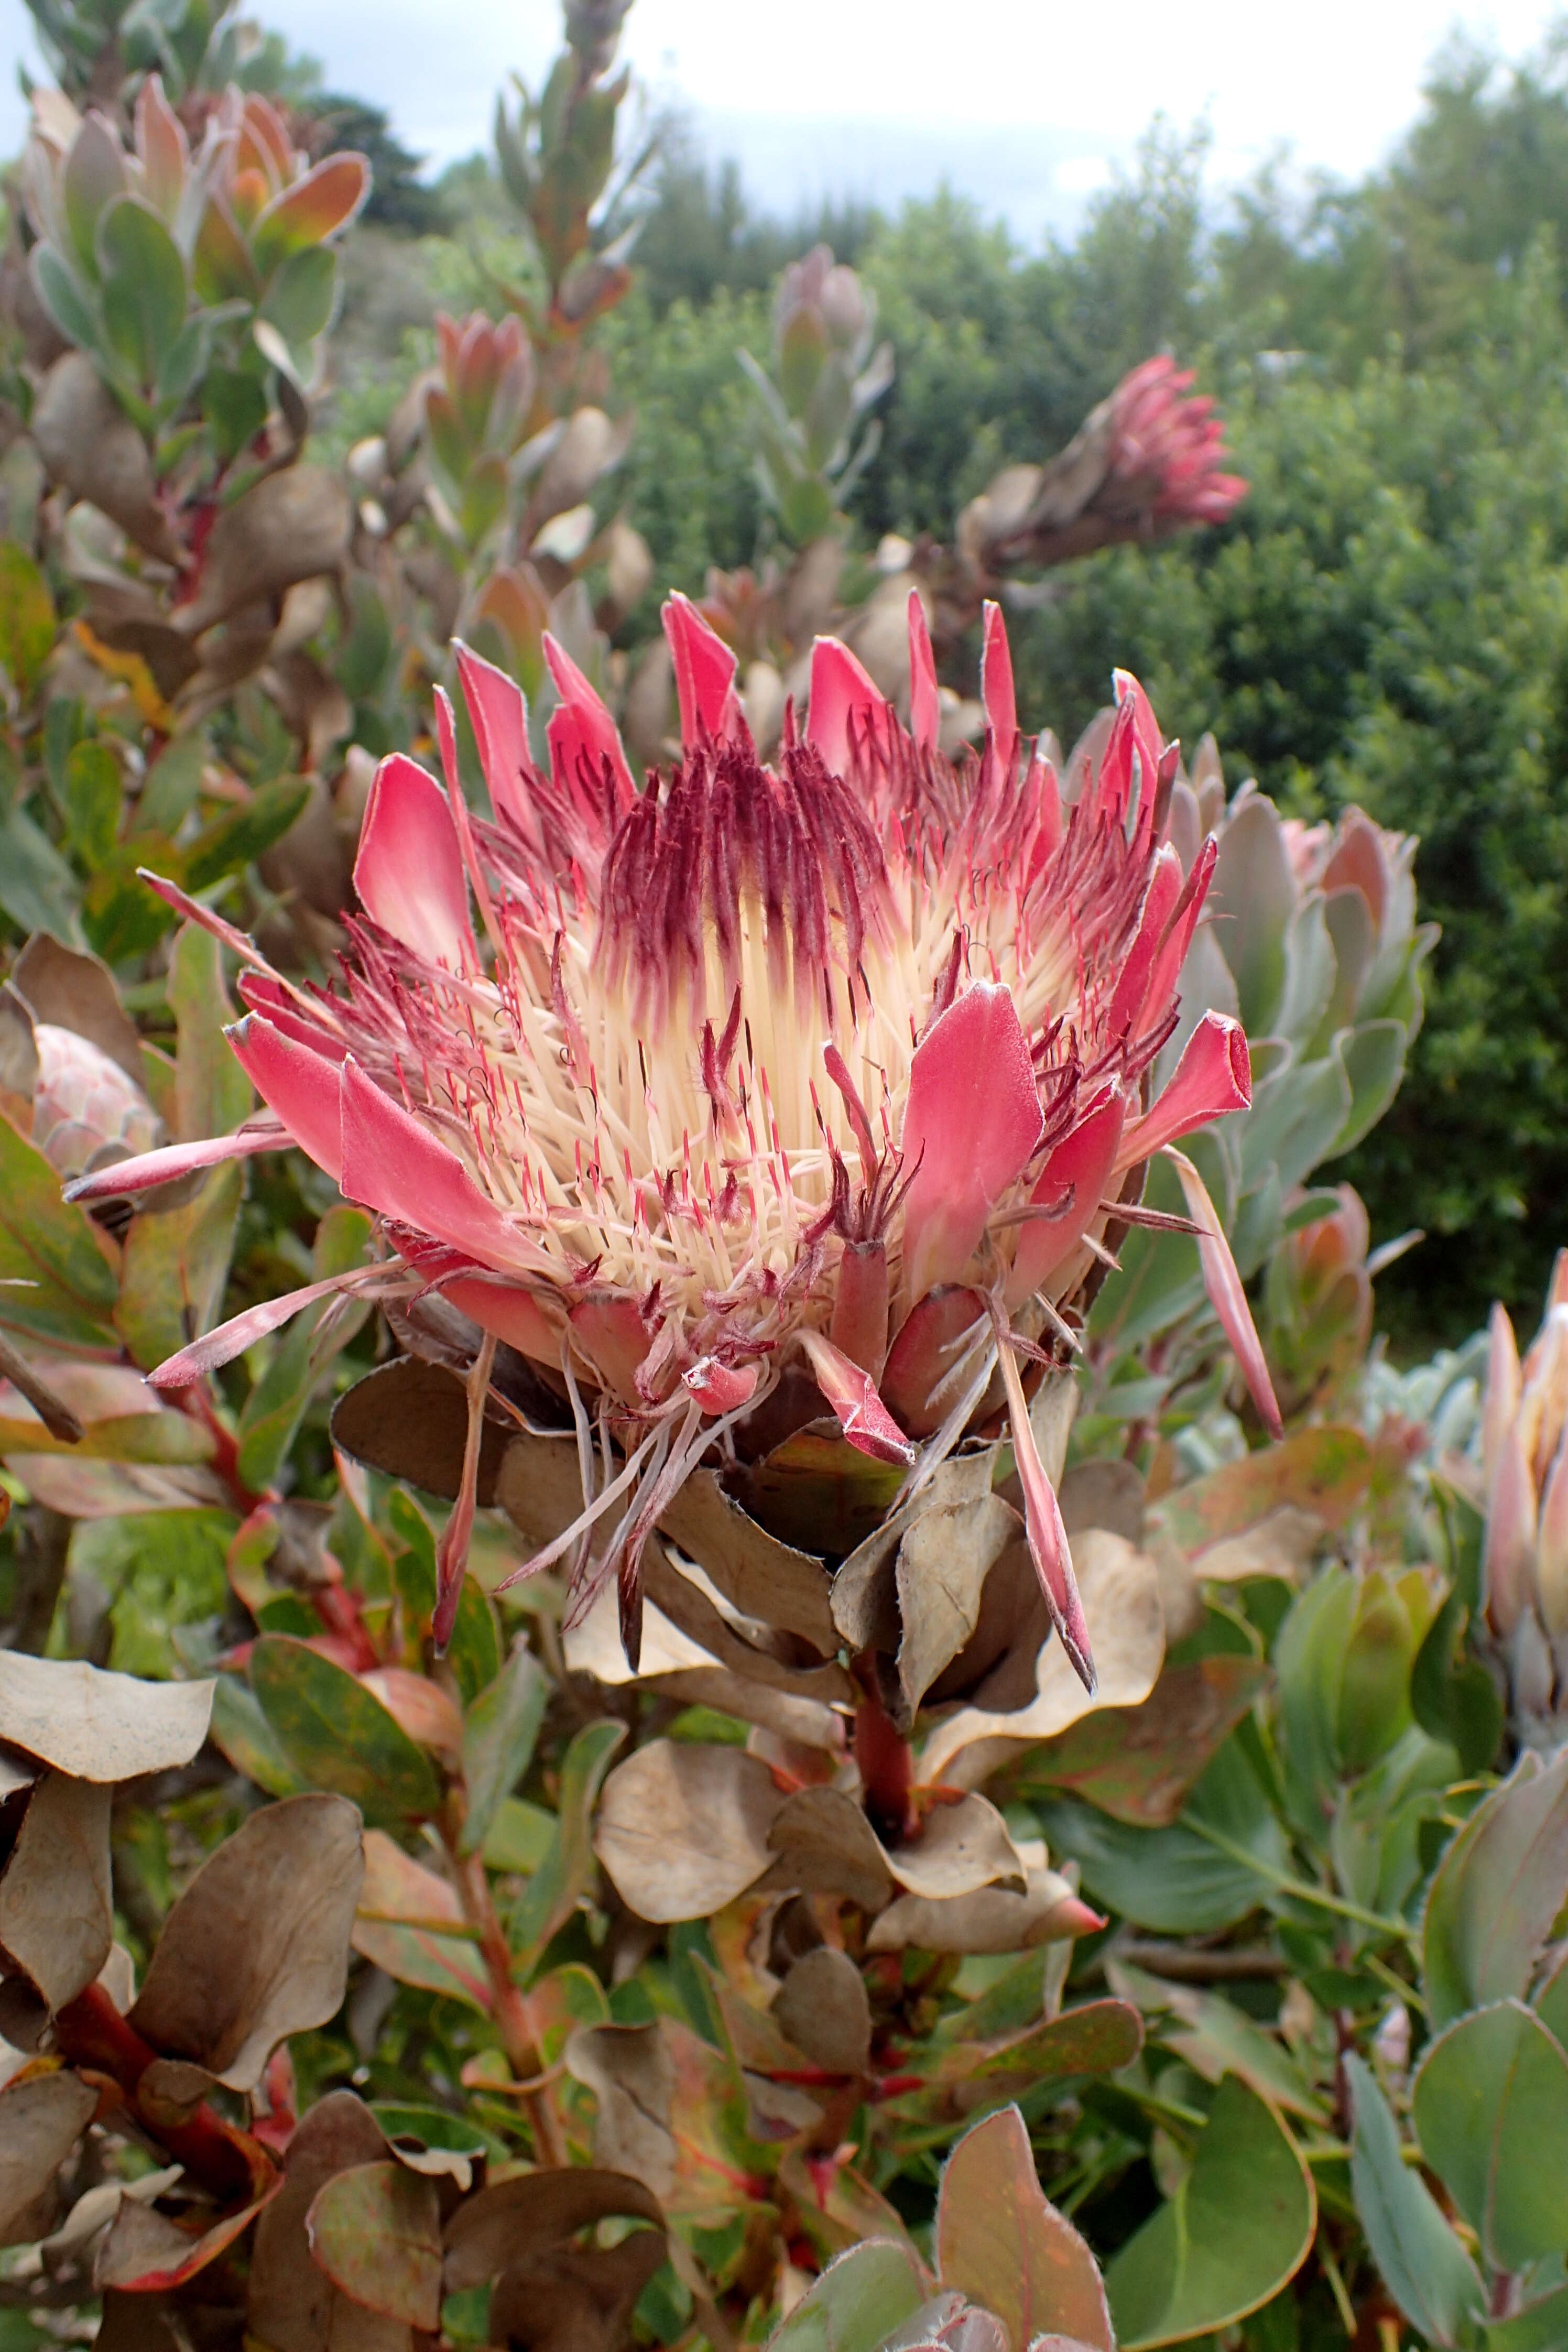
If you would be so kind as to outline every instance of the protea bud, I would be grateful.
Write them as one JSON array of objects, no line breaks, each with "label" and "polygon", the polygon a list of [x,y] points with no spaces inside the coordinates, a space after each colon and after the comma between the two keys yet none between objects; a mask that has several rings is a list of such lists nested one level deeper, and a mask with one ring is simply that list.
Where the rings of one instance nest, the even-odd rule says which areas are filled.
[{"label": "protea bud", "polygon": [[[783,1434],[830,1409],[851,1454],[882,1465],[907,1501],[921,1492],[977,1420],[1010,1425],[1028,1545],[1052,1620],[1086,1682],[1093,1671],[1066,1540],[1026,1402],[1041,1364],[1076,1343],[1068,1311],[1110,1215],[1137,1220],[1138,1173],[1150,1156],[1250,1098],[1247,1045],[1234,1020],[1201,1022],[1155,1099],[1149,1074],[1178,1016],[1176,980],[1203,908],[1209,864],[1187,879],[1165,837],[1173,766],[1140,688],[1124,676],[1105,753],[1066,807],[1051,766],[1019,733],[1001,614],[986,616],[986,749],[955,768],[936,751],[937,686],[918,599],[910,613],[916,687],[909,731],[841,645],[818,641],[805,732],[790,725],[777,770],[760,764],[735,694],[733,656],[682,598],[665,608],[682,719],[683,759],[637,791],[608,710],[553,639],[548,768],[535,765],[520,689],[460,647],[458,667],[495,816],[474,819],[459,787],[451,707],[437,703],[447,789],[401,754],[383,761],[367,807],[355,877],[363,909],[342,982],[327,990],[286,981],[248,947],[234,1051],[294,1140],[383,1222],[382,1293],[411,1301],[435,1295],[536,1365],[580,1418],[584,1507],[530,1566],[574,1554],[580,1606],[617,1578],[627,1652],[636,1655],[643,1547],[691,1473],[756,1423]],[[1279,1420],[1227,1248],[1191,1167],[1183,1175],[1218,1304],[1276,1428]],[[316,1286],[184,1349],[157,1377],[182,1384],[284,1318]],[[488,1356],[472,1392],[474,1464]]]},{"label": "protea bud", "polygon": [[1007,467],[963,512],[959,521],[959,547],[982,577],[1054,566],[1111,544],[1158,540],[1178,530],[1224,521],[1247,492],[1246,480],[1225,471],[1224,427],[1209,398],[1192,394],[1193,374],[1161,353],[1133,368],[1088,416],[1068,446],[1047,464]]},{"label": "protea bud", "polygon": [[737,354],[759,397],[757,422],[760,478],[785,540],[803,547],[826,531],[879,445],[879,428],[873,420],[856,443],[858,422],[890,385],[894,372],[891,344],[874,345],[876,298],[853,269],[836,261],[830,247],[821,244],[783,273],[775,298],[773,369],[771,376],[743,350]]},{"label": "protea bud", "polygon": [[40,933],[26,946],[0,995],[0,1090],[31,1108],[31,1139],[63,1180],[76,1179],[153,1150],[163,1142],[163,1128],[141,1083],[141,1054],[134,1029],[119,1004],[107,969]]},{"label": "protea bud", "polygon": [[1542,1325],[1521,1363],[1510,1320],[1501,1305],[1492,1307],[1481,1446],[1487,1504],[1483,1569],[1486,1622],[1506,1668],[1512,1728],[1521,1743],[1552,1751],[1568,1742],[1568,1250],[1557,1255]]}]

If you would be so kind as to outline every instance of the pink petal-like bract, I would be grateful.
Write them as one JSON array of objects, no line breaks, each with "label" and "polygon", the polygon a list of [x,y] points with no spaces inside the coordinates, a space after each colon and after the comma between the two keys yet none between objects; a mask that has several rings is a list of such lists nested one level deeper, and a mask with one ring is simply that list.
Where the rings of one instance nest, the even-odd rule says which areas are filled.
[{"label": "pink petal-like bract", "polygon": [[152,1386],[171,1389],[184,1388],[232,1360],[308,1307],[346,1288],[356,1287],[382,1271],[377,1267],[360,1267],[320,1280],[258,1304],[191,1343],[146,1375]]},{"label": "pink petal-like bract", "polygon": [[982,674],[983,696],[988,728],[999,759],[1010,769],[1017,733],[1016,693],[1010,650],[1000,605],[987,601],[984,609]]},{"label": "pink petal-like bract", "polygon": [[285,1149],[295,1140],[284,1129],[270,1122],[252,1122],[226,1137],[161,1147],[146,1153],[112,1163],[67,1183],[62,1192],[67,1202],[84,1204],[127,1196],[178,1181],[193,1172],[238,1158]]},{"label": "pink petal-like bract", "polygon": [[[1185,876],[1168,832],[1176,761],[1135,682],[1118,675],[1114,719],[1060,792],[1048,760],[1022,738],[1001,609],[984,620],[984,746],[950,759],[941,748],[943,703],[920,595],[909,603],[910,725],[847,646],[816,642],[804,730],[786,723],[776,760],[761,760],[737,698],[734,652],[683,599],[666,614],[683,727],[679,757],[636,782],[608,706],[555,637],[542,640],[554,702],[538,761],[517,686],[464,646],[456,660],[491,815],[464,801],[456,713],[438,699],[435,728],[446,788],[401,754],[381,765],[355,868],[363,904],[329,985],[284,978],[229,924],[170,883],[155,887],[244,959],[235,1050],[281,1128],[380,1221],[364,1290],[389,1302],[441,1301],[563,1386],[605,1475],[579,1519],[531,1561],[574,1558],[578,1607],[603,1577],[617,1580],[625,1640],[636,1647],[641,1550],[661,1511],[722,1432],[791,1399],[807,1365],[851,1443],[921,1481],[983,1415],[996,1349],[1012,1381],[1041,1325],[1070,1306],[1123,1168],[1247,1099],[1247,1057],[1236,1024],[1208,1017],[1152,1111],[1133,1115],[1181,1013],[1177,988],[1216,855],[1205,845]],[[492,327],[440,330],[448,404],[522,410],[521,344]],[[1036,1555],[1065,1635],[1085,1663],[1065,1549],[1022,1434]],[[1123,438],[1202,435],[1162,364],[1117,402]],[[1235,1272],[1208,1211],[1204,1264],[1251,1377],[1259,1366]],[[288,1317],[288,1303],[181,1352],[188,1380]],[[458,1520],[442,1596],[450,1602],[463,1526]],[[228,1137],[198,1149],[218,1160],[242,1149]]]},{"label": "pink petal-like bract", "polygon": [[1103,1195],[1117,1157],[1125,1115],[1125,1095],[1114,1080],[1098,1108],[1049,1155],[1029,1198],[1034,1215],[1021,1226],[1005,1296],[1010,1309],[1036,1293],[1079,1246],[1100,1211]]},{"label": "pink petal-like bract", "polygon": [[310,1046],[285,1034],[260,1014],[248,1013],[226,1032],[231,1049],[259,1094],[310,1159],[336,1180],[342,1168],[342,1136],[339,1103],[340,1065]]},{"label": "pink petal-like bract", "polygon": [[476,959],[459,842],[446,797],[425,770],[402,753],[393,753],[382,761],[372,782],[353,876],[354,887],[366,911],[383,928],[417,955],[455,971]]},{"label": "pink petal-like bract", "polygon": [[908,614],[910,668],[910,734],[917,750],[931,753],[937,749],[940,735],[941,711],[939,683],[925,609],[918,589],[910,588]]},{"label": "pink petal-like bract", "polygon": [[673,661],[683,747],[689,752],[705,739],[720,741],[731,739],[742,720],[735,690],[736,656],[688,598],[675,593],[665,603],[662,622]]},{"label": "pink petal-like bract", "polygon": [[1202,1177],[1191,1160],[1173,1147],[1165,1146],[1166,1154],[1178,1172],[1190,1218],[1199,1229],[1198,1249],[1205,1287],[1265,1425],[1276,1439],[1283,1436],[1283,1425],[1268,1366],[1231,1249]]},{"label": "pink petal-like bract", "polygon": [[542,849],[531,797],[525,782],[531,770],[527,731],[527,705],[521,689],[512,679],[458,640],[454,646],[460,682],[485,780],[497,818],[510,823],[524,838]]},{"label": "pink petal-like bract", "polygon": [[1027,1538],[1037,1578],[1054,1627],[1077,1674],[1091,1696],[1098,1685],[1089,1635],[1073,1570],[1068,1541],[1056,1493],[1041,1463],[1013,1349],[1004,1335],[997,1354],[1007,1398],[1016,1465],[1025,1499]]},{"label": "pink petal-like bract", "polygon": [[1483,1548],[1483,1582],[1487,1615],[1496,1633],[1508,1637],[1531,1601],[1537,1526],[1537,1497],[1517,1421],[1504,1433],[1490,1487]]},{"label": "pink petal-like bract", "polygon": [[973,1255],[993,1209],[1017,1180],[1041,1139],[1044,1123],[1031,1055],[1012,997],[1005,986],[984,982],[972,984],[934,1023],[913,1053],[901,1145],[909,1186],[904,1211],[905,1275],[911,1302],[939,1283],[959,1280]]},{"label": "pink petal-like bract", "polygon": [[858,1451],[885,1463],[908,1466],[915,1460],[915,1449],[887,1410],[870,1376],[819,1333],[808,1329],[802,1332],[802,1341],[820,1389],[837,1414],[847,1441]]},{"label": "pink petal-like bract", "polygon": [[834,773],[847,774],[853,763],[853,744],[875,737],[879,746],[887,738],[889,722],[885,699],[862,664],[847,647],[833,638],[818,637],[813,646],[805,738]]},{"label": "pink petal-like bract", "polygon": [[481,1191],[454,1153],[416,1118],[378,1088],[351,1056],[341,1072],[342,1188],[345,1196],[403,1225],[427,1233],[497,1271],[519,1270],[531,1262],[527,1241]]},{"label": "pink petal-like bract", "polygon": [[1245,1033],[1238,1022],[1213,1010],[1207,1012],[1191,1034],[1174,1073],[1147,1115],[1128,1126],[1117,1162],[1123,1169],[1152,1155],[1182,1137],[1233,1111],[1247,1108],[1251,1101],[1250,1059]]},{"label": "pink petal-like bract", "polygon": [[1521,1400],[1522,1378],[1518,1345],[1511,1321],[1500,1302],[1493,1302],[1489,1319],[1489,1352],[1482,1427],[1482,1465],[1489,1484],[1495,1476],[1505,1433],[1514,1421]]},{"label": "pink petal-like bract", "polygon": [[549,724],[547,734],[556,787],[581,793],[602,792],[606,776],[615,803],[622,807],[636,794],[618,730],[606,706],[575,663],[550,633],[542,640],[547,666],[562,699]]}]

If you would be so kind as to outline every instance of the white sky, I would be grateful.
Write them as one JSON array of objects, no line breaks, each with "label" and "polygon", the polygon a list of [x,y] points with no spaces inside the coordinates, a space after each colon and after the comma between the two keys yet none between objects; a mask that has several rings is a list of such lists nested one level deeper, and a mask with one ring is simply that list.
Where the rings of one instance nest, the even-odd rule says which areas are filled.
[{"label": "white sky", "polygon": [[[1316,0],[1311,8],[1263,6],[1251,0],[1122,0],[1116,7],[1048,5],[1048,0],[635,0],[626,52],[655,91],[692,103],[711,152],[735,153],[754,193],[783,210],[826,193],[881,198],[927,191],[944,174],[1028,233],[1072,210],[1160,110],[1182,126],[1205,114],[1215,135],[1214,176],[1238,177],[1283,142],[1303,165],[1354,175],[1376,162],[1412,118],[1430,57],[1458,22],[1515,57],[1535,44],[1556,11],[1542,0]],[[493,93],[511,68],[534,77],[557,46],[557,0],[252,0],[252,13],[323,61],[330,82],[386,106],[405,142],[439,164],[484,143]],[[0,152],[15,152],[23,130],[12,61],[36,62],[22,0],[0,0]]]}]

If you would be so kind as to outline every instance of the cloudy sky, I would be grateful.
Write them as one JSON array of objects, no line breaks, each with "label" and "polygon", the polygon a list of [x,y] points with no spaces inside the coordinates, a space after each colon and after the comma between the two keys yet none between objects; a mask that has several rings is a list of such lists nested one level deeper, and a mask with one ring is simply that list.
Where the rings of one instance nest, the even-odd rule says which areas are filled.
[{"label": "cloudy sky", "polygon": [[[1125,0],[1114,7],[1044,5],[1044,0],[790,0],[786,9],[748,0],[635,0],[626,50],[655,95],[689,103],[710,151],[736,155],[755,194],[785,212],[823,194],[873,196],[884,202],[927,190],[943,174],[1028,234],[1069,217],[1161,109],[1180,125],[1205,116],[1213,132],[1215,175],[1233,179],[1286,143],[1303,165],[1353,175],[1376,162],[1412,118],[1428,60],[1458,23],[1513,56],[1534,45],[1556,10],[1543,0],[1320,0],[1309,10],[1253,0]],[[407,143],[440,164],[483,142],[492,93],[510,69],[534,77],[554,47],[560,15],[551,0],[260,0],[253,12],[323,62],[331,84],[385,105]],[[0,54],[35,61],[23,0],[0,0]],[[0,94],[0,152],[13,152],[21,135],[21,107],[8,69]]]}]

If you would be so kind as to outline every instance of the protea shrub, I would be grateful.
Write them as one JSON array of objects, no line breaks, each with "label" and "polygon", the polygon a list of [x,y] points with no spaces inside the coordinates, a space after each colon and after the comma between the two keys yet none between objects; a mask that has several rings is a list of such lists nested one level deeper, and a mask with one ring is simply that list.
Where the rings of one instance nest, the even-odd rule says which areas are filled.
[{"label": "protea shrub", "polygon": [[[861,1695],[901,1736],[926,1689],[963,1698],[950,1666],[980,1639],[980,1583],[1003,1553],[1030,1563],[1043,1609],[1015,1706],[1035,1696],[1035,1657],[1052,1631],[1090,1691],[1094,1649],[1056,1495],[1084,1295],[1141,1219],[1196,1233],[1212,1292],[1266,1420],[1279,1427],[1269,1381],[1220,1223],[1178,1139],[1249,1100],[1247,1040],[1235,1019],[1205,1016],[1157,1094],[1149,1073],[1178,1019],[1177,977],[1204,910],[1213,845],[1184,867],[1165,835],[1176,761],[1135,680],[1118,677],[1116,717],[1099,758],[1063,780],[1017,727],[1007,642],[996,607],[985,614],[984,750],[954,766],[937,751],[938,688],[919,599],[909,605],[915,690],[907,730],[843,646],[818,641],[805,726],[789,721],[776,767],[759,762],[735,692],[733,655],[678,597],[664,612],[679,693],[683,756],[638,789],[609,712],[558,644],[547,647],[557,698],[539,762],[518,687],[459,646],[458,667],[490,801],[484,819],[464,799],[453,708],[437,698],[445,786],[401,754],[382,763],[363,818],[350,953],[327,988],[286,978],[227,926],[248,1010],[230,1042],[277,1123],[161,1153],[73,1188],[78,1199],[148,1185],[226,1156],[295,1142],[379,1220],[374,1263],[249,1310],[161,1366],[163,1387],[192,1383],[336,1285],[380,1297],[406,1334],[430,1333],[467,1373],[466,1437],[443,1549],[437,1642],[452,1622],[475,1503],[493,1498],[484,1421],[513,1396],[514,1454],[535,1466],[501,1498],[537,1540],[517,1574],[567,1562],[573,1626],[615,1589],[626,1665],[641,1654],[645,1559],[668,1567],[661,1530],[734,1607],[708,1646],[741,1651],[776,1699],[794,1662],[853,1693],[834,1652],[882,1654]],[[973,1609],[908,1659],[920,1521],[929,1508],[973,1556]],[[781,1579],[806,1568],[821,1585],[847,1555],[858,1603],[788,1610]],[[1176,1163],[1188,1214],[1142,1209],[1143,1170],[1157,1152]],[[775,1564],[739,1603],[731,1549],[742,1521]],[[700,1473],[747,1508],[696,1511],[687,1491]]]}]

